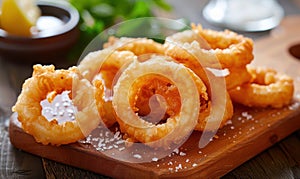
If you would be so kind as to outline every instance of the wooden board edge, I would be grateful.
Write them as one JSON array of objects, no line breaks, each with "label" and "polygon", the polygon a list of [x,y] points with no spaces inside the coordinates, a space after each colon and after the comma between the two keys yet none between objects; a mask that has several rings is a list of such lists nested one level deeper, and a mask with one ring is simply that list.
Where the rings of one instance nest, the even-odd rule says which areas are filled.
[{"label": "wooden board edge", "polygon": [[[29,153],[62,163],[72,166],[88,170],[97,173],[117,178],[120,178],[119,173],[127,173],[126,176],[149,178],[165,178],[180,177],[182,178],[187,177],[195,178],[202,177],[215,177],[219,178],[253,157],[259,152],[261,152],[269,147],[273,145],[297,130],[299,130],[300,126],[299,120],[300,118],[300,113],[295,114],[297,115],[290,116],[281,121],[266,131],[255,137],[233,146],[229,152],[220,154],[221,156],[219,160],[211,159],[207,166],[201,166],[201,169],[197,168],[189,170],[188,172],[182,173],[161,174],[150,170],[146,170],[142,165],[134,165],[121,162],[117,162],[110,158],[103,156],[96,155],[95,152],[91,148],[92,153],[86,153],[86,151],[79,150],[76,148],[76,144],[67,145],[59,147],[51,146],[46,146],[41,144],[37,144],[32,136],[26,133],[18,126],[17,126],[13,120],[14,116],[11,117],[9,131],[11,143],[16,147]],[[106,170],[96,165],[88,165],[93,162],[98,163],[106,163],[106,165],[111,166],[110,170]],[[216,167],[222,163],[224,167],[220,169]],[[257,142],[264,144],[262,145],[250,145]],[[232,155],[236,156],[233,162],[230,157]],[[82,156],[77,158],[68,156]],[[23,140],[18,140],[21,136]],[[292,130],[283,130],[287,128]],[[60,155],[53,155],[57,153]],[[243,148],[242,146],[248,146]],[[95,155],[90,155],[94,153]]]}]

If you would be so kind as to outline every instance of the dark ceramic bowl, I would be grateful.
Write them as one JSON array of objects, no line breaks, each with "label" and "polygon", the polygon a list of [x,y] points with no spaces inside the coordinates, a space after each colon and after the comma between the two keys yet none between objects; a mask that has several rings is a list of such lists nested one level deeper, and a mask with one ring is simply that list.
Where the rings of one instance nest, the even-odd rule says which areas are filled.
[{"label": "dark ceramic bowl", "polygon": [[0,53],[1,57],[5,60],[13,60],[26,63],[31,62],[56,62],[63,59],[63,58],[76,42],[79,36],[78,24],[79,20],[79,14],[77,10],[69,4],[65,3],[56,3],[49,1],[38,1],[37,4],[41,11],[42,17],[47,17],[53,20],[59,21],[59,25],[53,26],[53,29],[51,26],[42,29],[34,35],[30,37],[25,37],[15,36],[10,34],[5,31],[0,29]]}]

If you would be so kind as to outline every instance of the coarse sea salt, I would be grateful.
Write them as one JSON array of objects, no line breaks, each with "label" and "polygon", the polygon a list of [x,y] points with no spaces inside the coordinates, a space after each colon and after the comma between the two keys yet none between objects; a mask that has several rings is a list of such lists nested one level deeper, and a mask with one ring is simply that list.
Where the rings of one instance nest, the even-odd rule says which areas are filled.
[{"label": "coarse sea salt", "polygon": [[155,157],[151,159],[153,160],[151,161],[157,162],[158,160],[159,159]]},{"label": "coarse sea salt", "polygon": [[137,159],[141,159],[143,157],[139,154],[134,154],[133,157]]}]

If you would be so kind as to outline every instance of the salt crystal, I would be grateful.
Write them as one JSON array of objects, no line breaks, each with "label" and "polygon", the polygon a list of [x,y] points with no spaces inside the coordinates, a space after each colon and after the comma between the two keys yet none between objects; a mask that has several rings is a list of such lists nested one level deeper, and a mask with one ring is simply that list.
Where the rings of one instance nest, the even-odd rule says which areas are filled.
[{"label": "salt crystal", "polygon": [[226,125],[232,124],[232,120],[228,120],[226,123]]},{"label": "salt crystal", "polygon": [[151,161],[157,162],[158,160],[159,159],[155,157],[151,159],[153,160]]},{"label": "salt crystal", "polygon": [[52,111],[52,116],[55,117],[57,116],[57,112],[56,111]]},{"label": "salt crystal", "polygon": [[186,163],[190,162],[189,161],[189,159],[186,159]]},{"label": "salt crystal", "polygon": [[117,150],[121,151],[125,150],[125,147],[122,147]]},{"label": "salt crystal", "polygon": [[175,168],[178,169],[182,169],[182,164],[180,164]]},{"label": "salt crystal", "polygon": [[117,145],[122,144],[126,141],[123,140],[119,140],[115,142]]},{"label": "salt crystal", "polygon": [[181,156],[185,156],[187,154],[183,152],[180,152],[179,155]]},{"label": "salt crystal", "polygon": [[74,114],[74,110],[73,109],[69,109],[68,107],[67,111],[68,113],[73,114]]},{"label": "salt crystal", "polygon": [[110,133],[111,132],[105,132],[105,137],[109,137]]},{"label": "salt crystal", "polygon": [[120,134],[120,132],[118,131],[114,134],[114,138],[117,139],[121,136],[119,136]]},{"label": "salt crystal", "polygon": [[70,106],[71,104],[68,102],[63,102],[63,105],[65,108]]},{"label": "salt crystal", "polygon": [[193,162],[192,167],[196,167],[197,165],[198,164],[194,163]]},{"label": "salt crystal", "polygon": [[242,116],[245,117],[248,115],[248,112],[242,112]]},{"label": "salt crystal", "polygon": [[176,149],[174,149],[173,153],[174,151],[177,155],[179,153],[179,149],[177,147]]},{"label": "salt crystal", "polygon": [[59,114],[59,116],[64,116],[64,111],[60,111]]},{"label": "salt crystal", "polygon": [[133,157],[139,159],[143,158],[142,157],[142,156],[138,154],[134,154]]}]

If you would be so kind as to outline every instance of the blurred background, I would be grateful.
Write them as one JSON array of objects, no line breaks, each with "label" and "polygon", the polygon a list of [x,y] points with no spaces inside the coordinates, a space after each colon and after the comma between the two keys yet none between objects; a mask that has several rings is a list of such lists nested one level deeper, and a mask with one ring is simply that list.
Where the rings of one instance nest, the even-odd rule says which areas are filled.
[{"label": "blurred background", "polygon": [[[93,38],[106,29],[116,24],[132,19],[143,17],[163,17],[178,20],[188,25],[192,22],[202,24],[204,28],[208,28],[216,30],[230,29],[249,37],[257,39],[268,34],[270,29],[274,29],[285,15],[299,14],[300,10],[300,0],[251,0],[247,1],[231,0],[190,0],[186,1],[176,0],[120,0],[116,1],[106,0],[40,0],[36,2],[48,2],[51,4],[67,2],[74,7],[78,11],[79,17],[78,27],[79,35],[74,33],[65,39],[61,38],[60,43],[64,40],[69,41],[73,40],[69,48],[55,56],[48,55],[38,59],[31,60],[32,63],[41,62],[54,63],[60,66],[66,66],[74,65],[82,52],[87,45]],[[51,20],[53,21],[38,21],[40,28],[44,30],[48,28],[55,29],[60,22]],[[54,13],[62,13],[57,10],[48,8],[46,13],[41,15],[43,16],[51,14],[60,18],[66,23],[65,16],[57,15]],[[8,34],[0,30],[0,51],[1,45],[5,47],[8,43],[5,38]],[[136,27],[128,27],[123,31],[129,31]],[[22,42],[24,49],[28,43]],[[13,45],[20,42],[12,42]],[[30,58],[40,58],[31,56]],[[5,53],[6,47],[2,52]],[[0,0],[0,2],[8,0]],[[21,45],[18,50],[23,47]],[[26,55],[21,57],[25,58]]]}]

